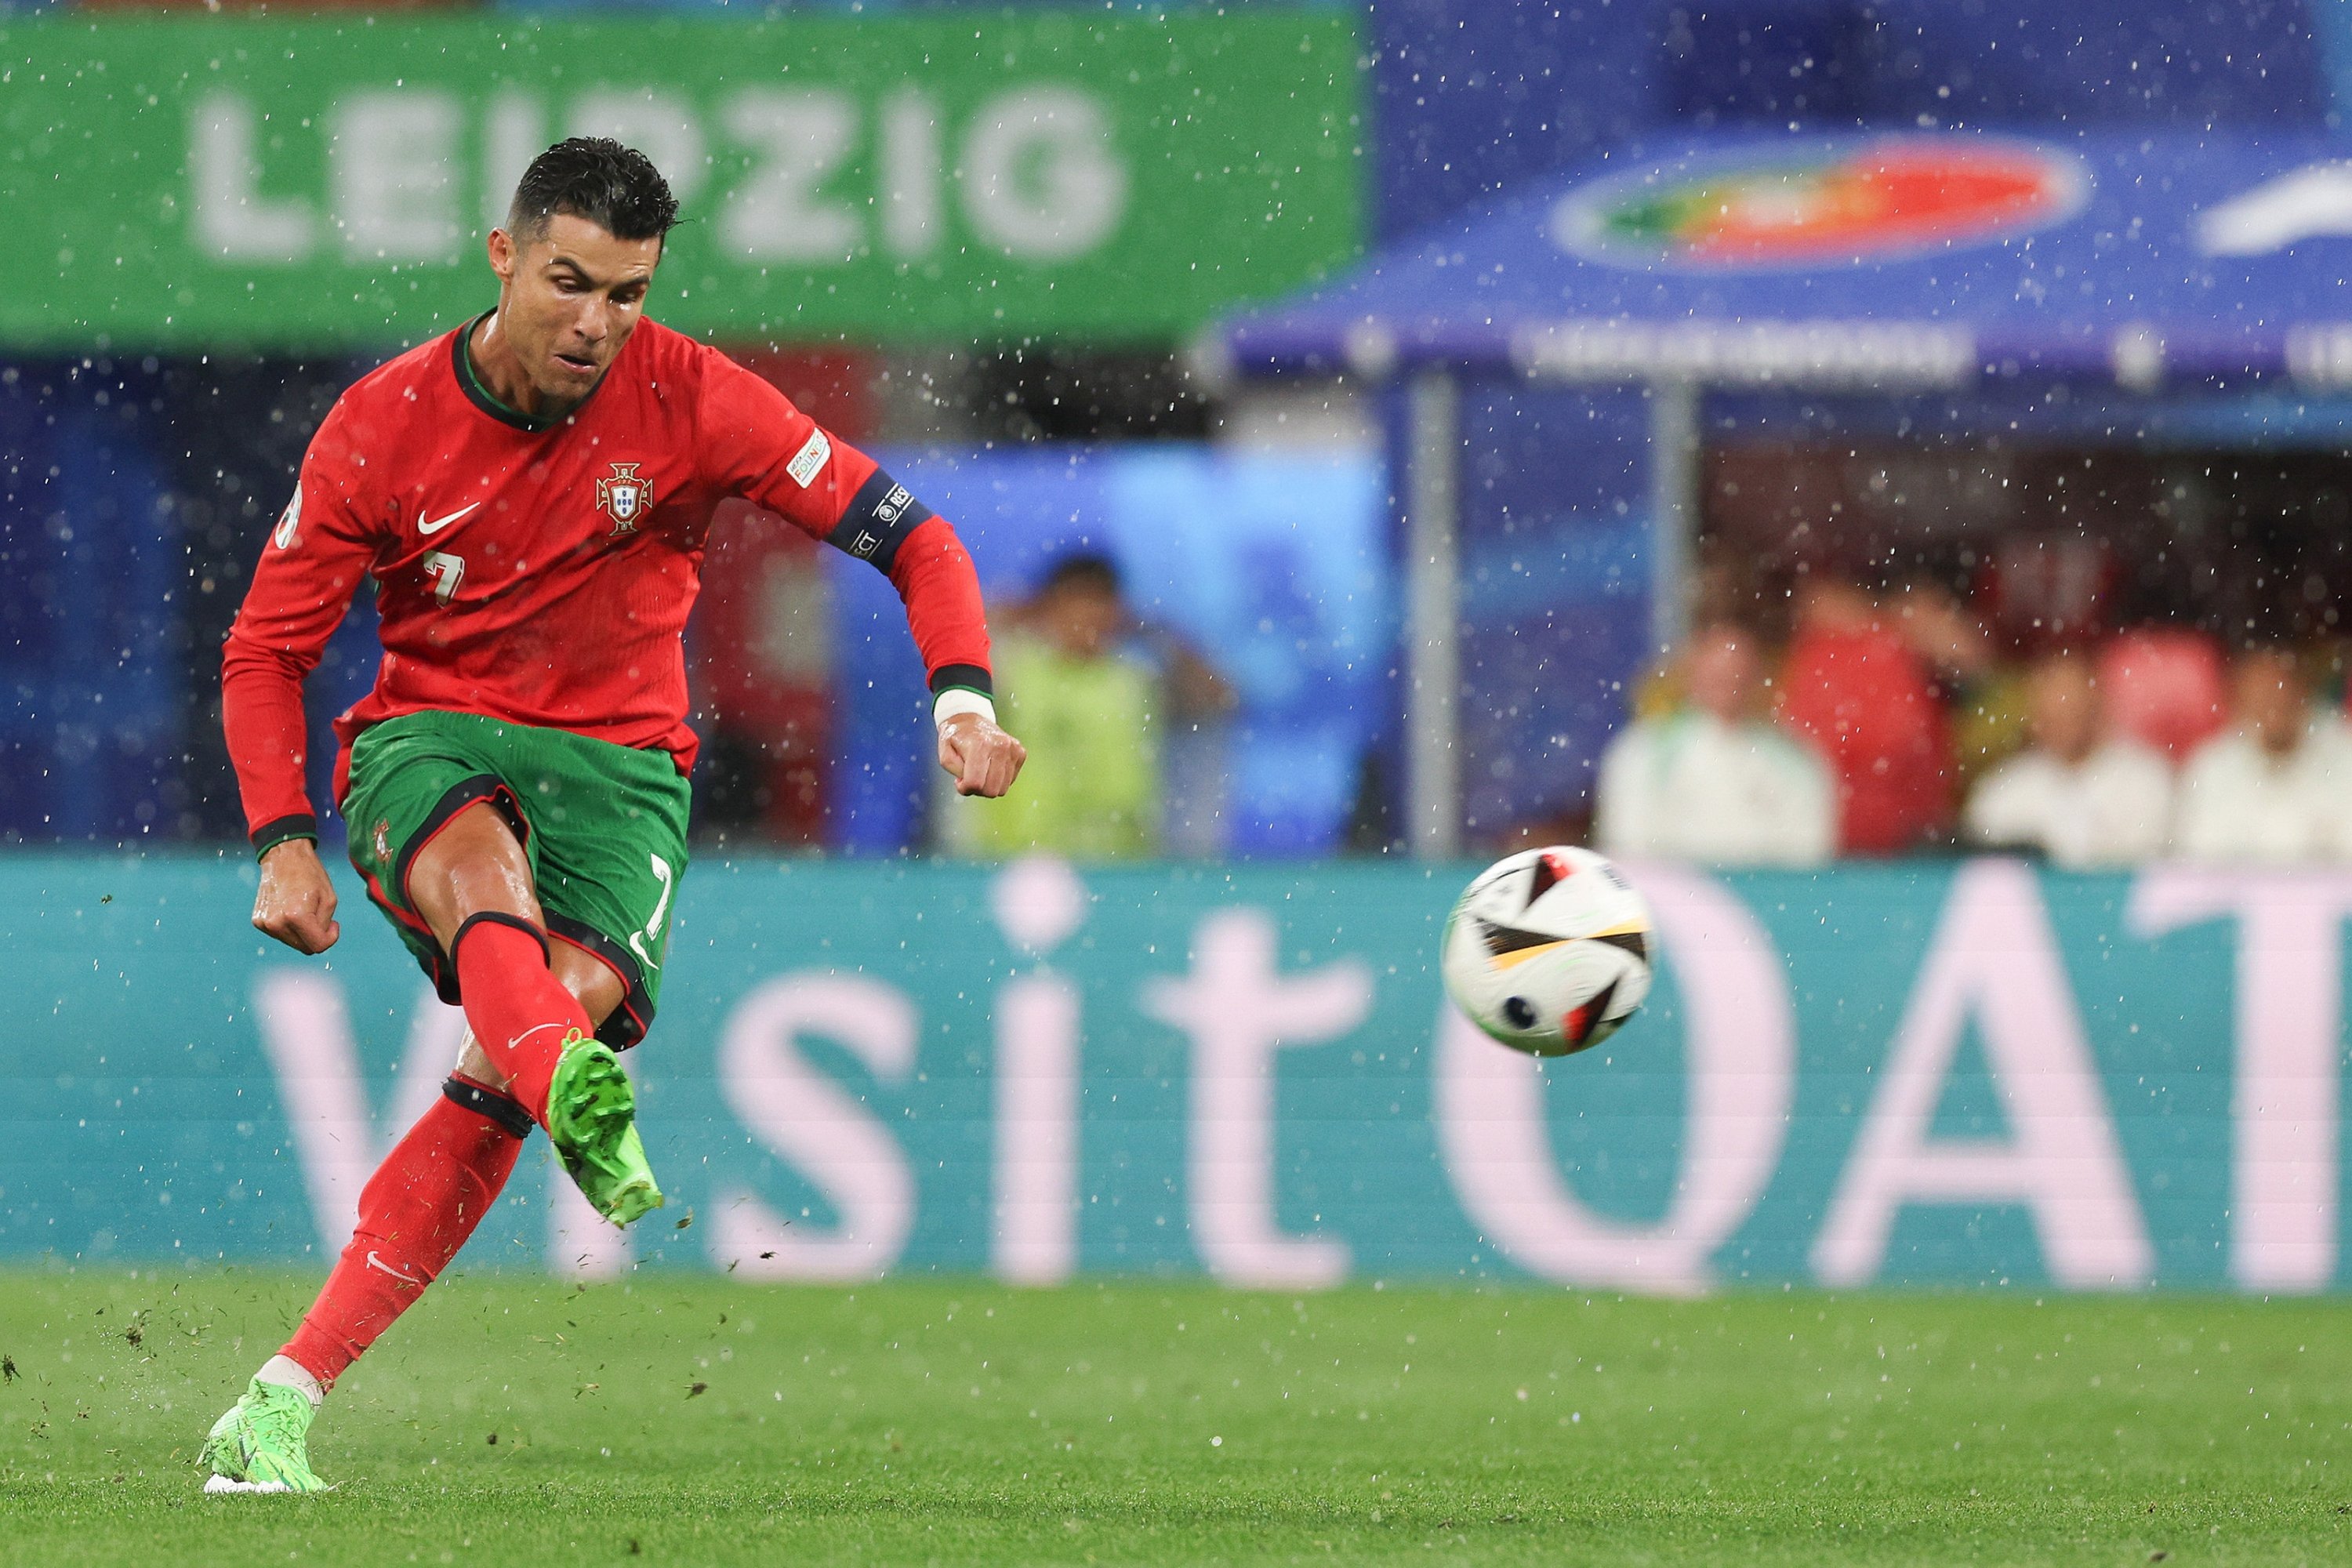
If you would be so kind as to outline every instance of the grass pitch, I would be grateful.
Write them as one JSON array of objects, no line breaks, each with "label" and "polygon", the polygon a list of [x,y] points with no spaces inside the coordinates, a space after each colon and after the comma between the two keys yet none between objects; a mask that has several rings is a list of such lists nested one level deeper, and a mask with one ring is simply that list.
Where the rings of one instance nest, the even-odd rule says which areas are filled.
[{"label": "grass pitch", "polygon": [[0,1563],[2284,1563],[2352,1560],[2352,1310],[2334,1303],[1752,1295],[1675,1304],[1521,1290],[1361,1289],[1297,1298],[1139,1282],[1032,1293],[962,1280],[821,1291],[640,1274],[628,1287],[450,1278],[344,1381],[313,1434],[315,1465],[341,1489],[323,1498],[200,1498],[192,1460],[204,1432],[307,1301],[312,1281],[272,1274],[0,1275]]}]

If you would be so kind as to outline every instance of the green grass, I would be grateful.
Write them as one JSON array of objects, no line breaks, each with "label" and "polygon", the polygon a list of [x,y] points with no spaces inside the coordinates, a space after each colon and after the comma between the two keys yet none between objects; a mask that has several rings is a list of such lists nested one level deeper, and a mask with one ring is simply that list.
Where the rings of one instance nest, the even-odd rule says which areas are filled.
[{"label": "green grass", "polygon": [[1366,1289],[1295,1299],[1141,1282],[1026,1293],[969,1281],[816,1291],[642,1275],[628,1288],[452,1278],[345,1380],[314,1432],[313,1460],[341,1489],[323,1498],[201,1499],[191,1459],[204,1431],[308,1299],[307,1282],[278,1275],[0,1275],[0,1347],[16,1372],[0,1391],[0,1562],[238,1563],[2266,1563],[2352,1560],[2352,1309],[2334,1303],[1760,1294],[1673,1304],[1545,1292]]}]

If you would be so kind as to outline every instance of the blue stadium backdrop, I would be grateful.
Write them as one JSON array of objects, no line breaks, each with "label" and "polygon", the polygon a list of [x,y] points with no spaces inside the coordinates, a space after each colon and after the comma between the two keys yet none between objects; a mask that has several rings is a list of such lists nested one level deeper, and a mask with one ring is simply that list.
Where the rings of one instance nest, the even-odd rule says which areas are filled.
[{"label": "blue stadium backdrop", "polygon": [[[1045,1282],[1083,1271],[1208,1275],[1238,1285],[1299,1289],[1370,1278],[1496,1278],[1674,1293],[1795,1283],[2315,1291],[2343,1283],[2342,974],[2352,875],[2153,868],[2130,878],[2066,878],[2006,860],[1725,877],[1665,867],[1638,870],[1662,922],[1663,983],[1647,1014],[1590,1056],[1540,1066],[1472,1034],[1443,1008],[1431,954],[1463,867],[1067,868],[739,860],[698,866],[681,899],[664,1016],[633,1060],[672,1207],[626,1237],[590,1222],[539,1152],[467,1256],[467,1266],[604,1274],[635,1265],[829,1280],[943,1270]],[[462,1021],[433,1000],[372,913],[347,906],[344,943],[317,962],[265,944],[245,925],[253,874],[239,859],[25,858],[0,863],[0,937],[16,958],[0,1068],[0,1260],[42,1268],[229,1261],[315,1266],[341,1240],[360,1182],[452,1060]]]},{"label": "blue stadium backdrop", "polygon": [[[1174,852],[1255,858],[1324,854],[1340,848],[1364,754],[1394,708],[1395,573],[1384,542],[1384,478],[1377,459],[1361,454],[1238,452],[1176,442],[976,451],[908,449],[878,453],[885,466],[953,522],[971,551],[992,607],[1018,601],[1059,557],[1083,552],[1115,561],[1130,606],[1150,629],[1182,638],[1234,685],[1238,709],[1214,755],[1190,770],[1221,778],[1213,839],[1169,847]],[[832,781],[833,846],[856,853],[894,854],[919,839],[936,769],[921,721],[929,697],[895,590],[864,562],[824,552],[835,616],[836,708],[843,726]],[[1188,736],[1169,735],[1171,762]]]}]

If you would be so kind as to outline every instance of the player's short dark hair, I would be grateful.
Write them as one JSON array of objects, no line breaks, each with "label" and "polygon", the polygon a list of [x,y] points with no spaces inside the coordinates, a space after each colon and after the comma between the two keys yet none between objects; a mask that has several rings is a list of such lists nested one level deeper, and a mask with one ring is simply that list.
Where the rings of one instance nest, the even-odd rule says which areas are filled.
[{"label": "player's short dark hair", "polygon": [[508,233],[518,238],[537,237],[558,213],[583,218],[623,240],[662,239],[677,219],[677,202],[663,175],[643,153],[606,137],[576,137],[554,144],[533,160],[519,184],[508,213]]},{"label": "player's short dark hair", "polygon": [[1089,552],[1073,552],[1056,558],[1047,569],[1039,590],[1041,595],[1071,589],[1101,594],[1115,597],[1122,592],[1122,580],[1117,565],[1108,556]]}]

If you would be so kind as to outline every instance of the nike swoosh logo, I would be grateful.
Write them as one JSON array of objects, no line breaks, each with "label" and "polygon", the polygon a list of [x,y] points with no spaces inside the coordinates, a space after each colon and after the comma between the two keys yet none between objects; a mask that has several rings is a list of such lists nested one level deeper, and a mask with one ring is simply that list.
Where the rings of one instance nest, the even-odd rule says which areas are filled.
[{"label": "nike swoosh logo", "polygon": [[366,1265],[404,1283],[422,1289],[425,1282],[403,1272],[382,1261],[374,1250],[371,1248],[366,1258]]},{"label": "nike swoosh logo", "polygon": [[478,509],[481,503],[477,502],[429,522],[425,521],[421,510],[417,527],[421,535],[432,535]]},{"label": "nike swoosh logo", "polygon": [[560,1023],[548,1023],[528,1028],[520,1034],[509,1039],[508,1047],[510,1051],[519,1048],[521,1044],[530,1034],[548,1029],[559,1029],[565,1026]]}]

